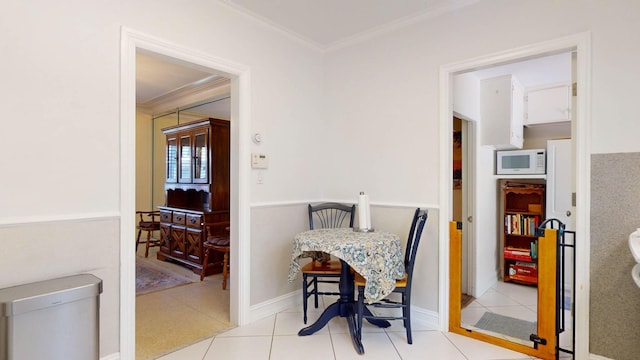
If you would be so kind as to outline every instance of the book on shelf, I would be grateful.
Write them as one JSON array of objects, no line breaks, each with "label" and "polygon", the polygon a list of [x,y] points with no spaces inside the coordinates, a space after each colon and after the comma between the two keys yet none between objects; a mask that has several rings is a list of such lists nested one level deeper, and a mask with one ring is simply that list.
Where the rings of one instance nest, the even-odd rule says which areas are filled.
[{"label": "book on shelf", "polygon": [[509,255],[530,257],[531,253],[529,249],[510,247],[505,247],[504,252]]},{"label": "book on shelf", "polygon": [[537,268],[537,264],[536,263],[521,261],[516,261],[515,265],[518,266],[522,267]]},{"label": "book on shelf", "polygon": [[535,236],[536,233],[536,229],[539,225],[540,221],[540,217],[537,215],[511,214],[507,214],[505,217],[505,233],[509,235],[516,235]]},{"label": "book on shelf", "polygon": [[531,254],[532,259],[536,259],[537,257],[538,246],[538,242],[536,239],[534,242],[533,240],[530,244],[531,250],[530,248]]}]

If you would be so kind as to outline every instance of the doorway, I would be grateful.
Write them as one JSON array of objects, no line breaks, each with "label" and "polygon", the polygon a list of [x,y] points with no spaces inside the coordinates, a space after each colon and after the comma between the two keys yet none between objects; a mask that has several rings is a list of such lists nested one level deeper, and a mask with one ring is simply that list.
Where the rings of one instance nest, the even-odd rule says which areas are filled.
[{"label": "doorway", "polygon": [[[179,255],[164,244],[156,244],[147,251],[142,245],[136,255],[136,359],[154,358],[233,327],[229,320],[229,289],[223,289],[222,273],[212,274],[201,279],[198,268],[191,268],[192,264],[203,258],[202,250],[192,247],[189,253],[189,265],[178,263],[166,256]],[[137,210],[157,211],[162,206],[170,206],[165,199],[167,175],[167,137],[163,130],[170,129],[211,118],[222,119],[229,123],[229,109],[228,80],[216,78],[205,87],[202,80],[198,82],[200,91],[195,94],[189,91],[188,101],[201,98],[206,99],[192,104],[185,104],[183,92],[174,90],[175,84],[165,80],[163,74],[168,73],[176,77],[181,73],[190,75],[192,70],[157,60],[151,61],[152,54],[139,54],[137,71],[147,75],[139,78],[138,82],[145,84],[154,84],[153,89],[159,89],[182,105],[177,108],[165,111],[167,101],[160,101],[139,95],[153,93],[152,89],[140,91],[141,86],[137,87],[140,110],[138,114],[136,196]],[[159,240],[168,236],[167,231],[160,230],[153,237]],[[212,163],[229,163],[228,154],[226,159],[211,159]],[[217,135],[213,135],[211,146],[217,143]],[[208,98],[213,92],[222,94],[213,98]],[[144,106],[150,103],[159,103],[152,107]],[[208,154],[216,154],[212,151],[204,153],[206,160]],[[206,79],[213,77],[208,74],[202,74]],[[180,88],[190,87],[179,83]],[[179,283],[170,279],[182,279]]]},{"label": "doorway", "polygon": [[236,285],[230,289],[230,319],[233,324],[242,325],[250,322],[249,281],[248,267],[249,257],[249,243],[240,239],[250,239],[249,184],[249,143],[240,139],[249,137],[249,101],[250,87],[249,70],[246,66],[169,43],[123,27],[121,33],[121,74],[120,181],[121,185],[120,196],[121,213],[120,240],[120,354],[122,358],[135,358],[135,246],[135,238],[132,230],[135,226],[135,113],[136,109],[135,90],[135,59],[137,51],[141,49],[158,54],[177,63],[202,69],[231,79],[231,118],[234,120],[231,127],[231,174],[230,178],[231,188],[230,205],[231,231],[230,235],[231,245],[235,250],[231,255],[230,282]]},{"label": "doorway", "polygon": [[[578,54],[577,67],[577,84],[579,96],[576,106],[577,110],[574,132],[576,152],[576,195],[577,203],[576,229],[582,234],[581,247],[588,249],[589,240],[588,235],[589,209],[588,200],[589,188],[588,165],[589,161],[588,152],[589,137],[588,132],[588,101],[590,84],[589,73],[589,34],[579,34],[574,36],[529,46],[491,55],[470,61],[447,65],[441,68],[441,139],[451,139],[452,124],[453,84],[452,75],[479,69],[483,69],[500,64],[511,63],[545,55],[574,51]],[[440,225],[441,232],[440,241],[440,260],[448,265],[440,268],[441,272],[440,302],[441,325],[443,329],[447,329],[449,317],[455,318],[455,314],[449,314],[449,310],[452,306],[447,298],[449,285],[461,280],[449,278],[449,238],[450,230],[446,219],[452,219],[452,193],[450,188],[441,187],[443,193],[441,197],[441,207],[442,215]],[[577,253],[576,267],[577,266],[576,316],[578,320],[576,338],[576,354],[578,358],[588,355],[588,310],[587,306],[589,269],[587,252]],[[452,145],[450,140],[441,145],[441,169],[442,183],[450,183],[452,171]],[[481,201],[476,201],[471,212],[477,214],[481,211],[486,211],[485,206]],[[477,225],[480,221],[475,221],[470,225],[478,235]],[[476,186],[474,192],[483,191]]]}]

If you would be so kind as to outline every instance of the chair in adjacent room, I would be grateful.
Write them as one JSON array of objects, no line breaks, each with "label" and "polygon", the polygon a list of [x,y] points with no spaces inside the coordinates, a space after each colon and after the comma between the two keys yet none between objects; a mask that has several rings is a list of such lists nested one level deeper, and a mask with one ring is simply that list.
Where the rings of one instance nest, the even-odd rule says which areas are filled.
[{"label": "chair in adjacent room", "polygon": [[[330,260],[329,255],[321,252],[307,252],[302,256],[312,257],[312,261],[302,267],[303,283],[302,291],[303,297],[303,318],[305,325],[307,322],[307,301],[310,296],[314,296],[314,302],[315,308],[318,308],[318,301],[319,295],[339,295],[339,291],[324,291],[320,290],[318,284],[323,283],[338,284],[341,271],[341,263],[337,260]],[[310,230],[326,228],[339,228],[344,226],[346,220],[348,220],[348,226],[353,227],[355,212],[355,205],[348,205],[337,203],[324,203],[313,206],[309,204],[308,206],[309,226]]]},{"label": "chair in adjacent room", "polygon": [[355,273],[355,286],[357,289],[357,306],[358,318],[357,323],[358,329],[358,333],[361,334],[363,319],[392,320],[403,320],[408,343],[412,345],[410,306],[411,300],[412,278],[417,251],[423,229],[427,219],[427,210],[422,210],[418,208],[414,214],[410,229],[404,256],[405,274],[403,278],[396,281],[396,286],[393,292],[401,294],[401,301],[396,301],[392,300],[388,297],[367,306],[372,306],[378,308],[402,308],[402,316],[396,315],[391,315],[387,316],[374,314],[370,316],[364,316],[364,289],[367,281],[359,274]]},{"label": "chair in adjacent room", "polygon": [[148,257],[149,249],[151,247],[155,247],[160,246],[160,239],[152,237],[152,232],[160,230],[160,221],[159,223],[160,211],[136,211],[136,214],[139,215],[139,220],[137,224],[138,233],[136,243],[136,253],[140,242],[140,238],[143,231],[147,232],[146,248],[145,253],[145,257]]},{"label": "chair in adjacent room", "polygon": [[229,221],[225,222],[209,223],[204,224],[206,235],[206,241],[203,242],[204,256],[202,268],[200,276],[200,281],[202,281],[206,275],[210,257],[212,252],[219,252],[223,254],[222,267],[223,280],[221,289],[226,290],[229,271],[230,236],[229,235]]}]

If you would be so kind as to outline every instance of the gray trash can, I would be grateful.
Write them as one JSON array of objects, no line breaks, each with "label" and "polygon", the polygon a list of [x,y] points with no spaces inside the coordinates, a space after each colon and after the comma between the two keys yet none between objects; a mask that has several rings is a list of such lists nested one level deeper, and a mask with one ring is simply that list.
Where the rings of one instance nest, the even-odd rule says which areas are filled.
[{"label": "gray trash can", "polygon": [[99,359],[99,295],[102,291],[102,280],[90,274],[77,275],[0,289],[0,360],[80,360]]}]

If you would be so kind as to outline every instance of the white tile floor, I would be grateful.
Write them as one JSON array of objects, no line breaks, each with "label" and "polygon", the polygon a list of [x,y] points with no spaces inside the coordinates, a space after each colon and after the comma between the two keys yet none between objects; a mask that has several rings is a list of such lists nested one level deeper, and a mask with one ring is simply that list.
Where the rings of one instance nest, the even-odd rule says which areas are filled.
[{"label": "white tile floor", "polygon": [[[462,326],[468,329],[474,329],[475,331],[486,332],[485,330],[479,329],[474,326],[486,312],[491,312],[506,316],[533,322],[537,321],[537,288],[535,287],[499,281],[492,287],[462,310],[461,318]],[[563,349],[571,349],[572,334],[571,333],[571,310],[566,310],[565,314],[567,331],[563,332],[560,337],[560,344]],[[515,342],[519,342],[525,345],[529,345],[531,343],[507,335],[488,332],[488,334],[506,339]],[[561,352],[560,358],[572,358],[569,354]]]},{"label": "white tile floor", "polygon": [[[474,326],[486,312],[490,312],[519,319],[533,322],[537,321],[537,288],[535,287],[499,281],[492,287],[462,310],[461,318],[462,326],[469,329],[474,329],[481,332],[485,330],[475,328]],[[519,339],[494,333],[489,334],[501,337],[511,341],[520,342],[526,345],[531,343]]]},{"label": "white tile floor", "polygon": [[[529,356],[459,335],[429,329],[423,324],[413,323],[413,345],[407,344],[404,329],[400,321],[394,321],[389,329],[381,329],[367,324],[363,330],[364,355],[358,355],[352,345],[345,319],[333,318],[326,327],[313,335],[301,337],[296,334],[303,326],[301,307],[285,311],[245,326],[239,327],[158,358],[162,360],[265,359],[282,360],[303,358],[307,360],[348,359],[421,359],[456,360],[533,359]],[[309,325],[321,314],[322,309],[311,309],[309,313]],[[325,297],[322,303],[331,304],[336,298]]]}]

